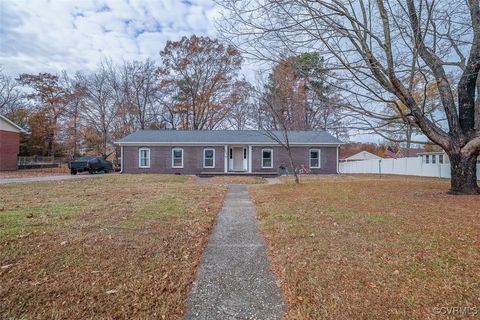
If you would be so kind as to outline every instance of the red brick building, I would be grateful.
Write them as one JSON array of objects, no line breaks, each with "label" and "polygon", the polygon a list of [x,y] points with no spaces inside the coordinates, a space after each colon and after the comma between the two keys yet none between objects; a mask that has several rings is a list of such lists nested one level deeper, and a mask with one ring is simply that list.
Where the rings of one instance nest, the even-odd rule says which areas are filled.
[{"label": "red brick building", "polygon": [[22,129],[22,128],[3,116],[0,115],[0,171],[15,170],[17,169],[17,156],[19,152],[20,144],[20,134],[26,131]]},{"label": "red brick building", "polygon": [[[148,173],[229,175],[242,174],[275,175],[293,171],[290,164],[288,152],[280,143],[284,140],[282,132],[266,132],[254,130],[201,130],[197,131],[167,130],[146,130],[133,133],[117,142],[121,147],[121,165],[123,173]],[[308,168],[312,174],[338,174],[338,149],[342,142],[325,131],[290,131],[288,134],[291,153],[296,169]]]}]

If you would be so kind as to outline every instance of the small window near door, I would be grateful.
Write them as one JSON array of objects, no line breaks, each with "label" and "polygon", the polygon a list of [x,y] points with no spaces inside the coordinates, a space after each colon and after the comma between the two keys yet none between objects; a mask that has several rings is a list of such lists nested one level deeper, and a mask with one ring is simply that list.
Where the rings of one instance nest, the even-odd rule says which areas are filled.
[{"label": "small window near door", "polygon": [[432,164],[435,164],[436,162],[436,155],[432,155]]},{"label": "small window near door", "polygon": [[441,164],[445,163],[443,161],[443,154],[442,154],[440,155],[439,156],[439,163]]},{"label": "small window near door", "polygon": [[271,149],[262,149],[262,168],[273,168],[273,160],[272,162],[273,154],[273,150]]},{"label": "small window near door", "polygon": [[243,150],[243,159],[247,159],[247,150],[245,147]]},{"label": "small window near door", "polygon": [[429,155],[426,155],[426,163],[429,164],[430,163],[430,159]]},{"label": "small window near door", "polygon": [[172,167],[175,168],[183,168],[183,149],[181,148],[175,148],[173,149],[172,150]]},{"label": "small window near door", "polygon": [[230,148],[229,151],[229,159],[233,159],[233,148]]},{"label": "small window near door", "polygon": [[139,168],[150,168],[150,149],[148,148],[140,148],[139,151]]},{"label": "small window near door", "polygon": [[320,150],[318,149],[310,149],[310,153],[309,160],[310,168],[320,168]]},{"label": "small window near door", "polygon": [[214,168],[215,166],[215,150],[212,148],[207,148],[203,150],[203,167],[206,168]]}]

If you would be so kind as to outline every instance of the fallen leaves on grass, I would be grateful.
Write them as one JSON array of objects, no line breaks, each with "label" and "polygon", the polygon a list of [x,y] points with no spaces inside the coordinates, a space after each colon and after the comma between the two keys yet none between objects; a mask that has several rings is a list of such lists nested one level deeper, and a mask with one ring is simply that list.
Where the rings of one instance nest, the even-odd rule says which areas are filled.
[{"label": "fallen leaves on grass", "polygon": [[263,186],[250,189],[272,260],[272,267],[280,279],[288,304],[287,319],[432,319],[439,316],[431,311],[438,306],[449,306],[478,307],[480,289],[480,196],[448,196],[449,181],[438,179],[386,176],[380,179],[375,176],[345,176],[341,177],[307,177],[300,185],[286,184]]},{"label": "fallen leaves on grass", "polygon": [[[104,318],[153,318],[180,319],[185,309],[185,301],[216,215],[221,206],[225,189],[219,186],[202,186],[202,193],[198,192],[198,187],[190,177],[176,177],[160,175],[112,175],[103,179],[81,180],[4,186],[0,187],[0,198],[6,209],[0,216],[0,265],[15,265],[1,270],[0,302],[0,318],[71,319]],[[36,213],[34,219],[25,219],[24,210]],[[18,237],[23,234],[31,234],[27,237]]]}]

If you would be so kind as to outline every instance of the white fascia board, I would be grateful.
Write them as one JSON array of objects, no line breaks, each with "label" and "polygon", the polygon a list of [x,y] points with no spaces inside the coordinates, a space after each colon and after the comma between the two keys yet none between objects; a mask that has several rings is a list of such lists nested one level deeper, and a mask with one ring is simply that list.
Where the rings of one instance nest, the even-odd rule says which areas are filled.
[{"label": "white fascia board", "polygon": [[[270,143],[268,142],[261,143],[257,142],[254,143],[250,142],[237,142],[233,143],[225,142],[124,142],[116,141],[115,144],[122,146],[196,146],[200,145],[211,146],[224,146],[226,143],[230,146],[242,146],[246,145],[255,146],[267,146],[280,145],[279,143],[273,142]],[[290,143],[291,146],[318,146],[333,147],[337,147],[345,143],[339,143]]]},{"label": "white fascia board", "polygon": [[30,132],[28,132],[21,127],[19,126],[9,119],[1,115],[0,114],[0,118],[10,125],[17,129],[18,131],[19,129],[19,132],[27,134]]}]

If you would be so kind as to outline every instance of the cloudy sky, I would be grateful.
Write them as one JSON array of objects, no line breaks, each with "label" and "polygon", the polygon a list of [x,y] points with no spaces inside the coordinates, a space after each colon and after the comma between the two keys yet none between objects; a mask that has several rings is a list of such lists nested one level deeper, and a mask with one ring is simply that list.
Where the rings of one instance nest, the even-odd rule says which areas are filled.
[{"label": "cloudy sky", "polygon": [[167,40],[179,40],[181,36],[194,34],[215,37],[214,19],[218,16],[218,10],[212,0],[0,0],[0,64],[7,73],[13,76],[25,72],[58,72],[62,70],[73,72],[79,70],[91,70],[103,59],[108,57],[117,62],[124,60],[139,60],[150,57],[158,60],[158,52],[162,50]]}]

